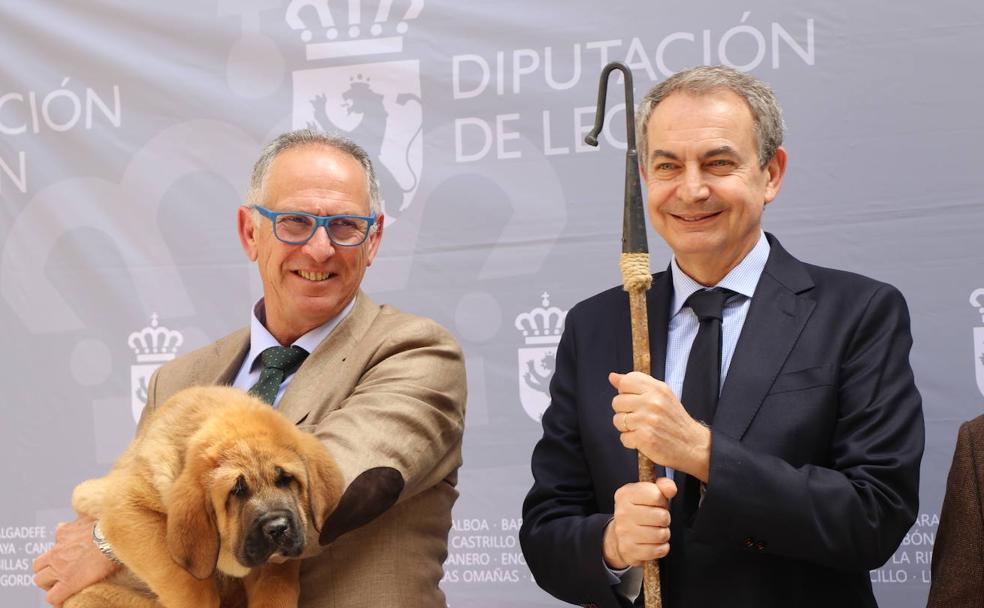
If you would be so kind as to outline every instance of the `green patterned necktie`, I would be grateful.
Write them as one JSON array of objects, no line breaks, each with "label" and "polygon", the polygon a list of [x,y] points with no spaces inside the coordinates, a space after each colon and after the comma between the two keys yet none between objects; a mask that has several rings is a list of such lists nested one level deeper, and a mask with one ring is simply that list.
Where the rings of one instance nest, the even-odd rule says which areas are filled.
[{"label": "green patterned necktie", "polygon": [[260,355],[260,359],[263,365],[262,371],[258,381],[250,388],[249,393],[272,405],[285,378],[295,371],[301,364],[309,353],[298,346],[285,347],[277,346],[265,349]]}]

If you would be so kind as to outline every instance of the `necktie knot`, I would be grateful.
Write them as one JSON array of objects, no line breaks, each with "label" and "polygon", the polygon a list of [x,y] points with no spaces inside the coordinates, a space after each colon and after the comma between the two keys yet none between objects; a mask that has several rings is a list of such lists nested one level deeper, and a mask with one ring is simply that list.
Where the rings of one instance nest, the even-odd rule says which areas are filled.
[{"label": "necktie knot", "polygon": [[713,319],[722,320],[722,315],[723,305],[727,299],[733,292],[723,288],[717,288],[709,290],[700,290],[692,294],[687,300],[685,305],[691,308],[701,323]]},{"label": "necktie knot", "polygon": [[264,369],[271,368],[283,371],[288,375],[297,369],[304,360],[308,354],[304,349],[297,346],[286,347],[278,346],[266,348],[260,355],[260,359]]},{"label": "necktie knot", "polygon": [[276,346],[265,349],[259,357],[263,367],[258,381],[251,388],[249,392],[270,404],[275,402],[281,385],[287,377],[298,369],[309,353],[298,346],[285,347]]}]

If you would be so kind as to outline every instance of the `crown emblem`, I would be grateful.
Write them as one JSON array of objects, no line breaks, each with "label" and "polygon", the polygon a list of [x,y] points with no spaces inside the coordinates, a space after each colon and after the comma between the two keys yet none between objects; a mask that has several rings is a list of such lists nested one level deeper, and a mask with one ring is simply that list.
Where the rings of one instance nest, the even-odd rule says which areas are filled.
[{"label": "crown emblem", "polygon": [[[408,22],[418,18],[425,0],[412,0],[400,2],[385,0],[375,3],[353,0],[342,2],[338,0],[290,0],[285,15],[286,23],[294,30],[299,32],[301,40],[306,43],[307,60],[312,60],[403,52],[403,39],[409,28]],[[393,5],[400,5],[401,9],[395,9]]]},{"label": "crown emblem", "polygon": [[970,305],[975,308],[977,308],[979,313],[981,314],[982,322],[984,322],[984,288],[977,288],[970,295]]},{"label": "crown emblem", "polygon": [[550,305],[548,292],[544,292],[541,296],[542,300],[542,306],[520,314],[515,318],[515,327],[523,334],[526,345],[541,344],[559,344],[567,312],[557,307]]},{"label": "crown emblem", "polygon": [[982,321],[982,325],[972,328],[974,345],[975,367],[975,373],[978,387],[982,395],[984,395],[984,287],[972,290],[969,300],[971,306],[974,307],[981,316]]},{"label": "crown emblem", "polygon": [[183,344],[183,337],[181,333],[159,325],[158,316],[155,312],[151,317],[151,325],[129,335],[128,344],[134,350],[138,362],[145,363],[159,363],[174,359],[178,348]]}]

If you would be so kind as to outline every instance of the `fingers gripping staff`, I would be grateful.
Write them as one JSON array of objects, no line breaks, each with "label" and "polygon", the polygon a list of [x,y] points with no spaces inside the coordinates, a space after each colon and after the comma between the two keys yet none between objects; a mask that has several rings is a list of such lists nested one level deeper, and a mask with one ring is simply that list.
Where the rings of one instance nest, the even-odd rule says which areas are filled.
[{"label": "fingers gripping staff", "polygon": [[[608,78],[614,70],[622,71],[624,77],[627,139],[622,247],[620,263],[624,286],[629,295],[634,370],[649,375],[651,370],[646,294],[652,280],[649,268],[648,247],[639,173],[639,163],[636,147],[632,72],[622,63],[613,62],[605,66],[600,77],[595,123],[592,131],[584,138],[587,145],[598,146],[597,138],[602,129],[604,121]],[[658,560],[650,560],[645,563],[643,587],[646,608],[662,608]],[[639,480],[643,482],[655,482],[653,463],[639,451],[638,456]],[[626,416],[622,417],[621,425],[627,429]]]}]

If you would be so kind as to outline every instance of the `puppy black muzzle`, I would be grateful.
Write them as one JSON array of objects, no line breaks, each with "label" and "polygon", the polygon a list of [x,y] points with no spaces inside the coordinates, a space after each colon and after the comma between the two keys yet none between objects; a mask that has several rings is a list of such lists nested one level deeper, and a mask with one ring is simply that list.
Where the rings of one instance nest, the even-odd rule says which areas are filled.
[{"label": "puppy black muzzle", "polygon": [[258,566],[266,562],[273,554],[278,553],[286,557],[297,557],[303,552],[305,540],[300,528],[297,516],[291,510],[274,510],[263,514],[255,519],[249,529],[243,548],[243,556],[240,560],[243,565],[250,568]]}]

